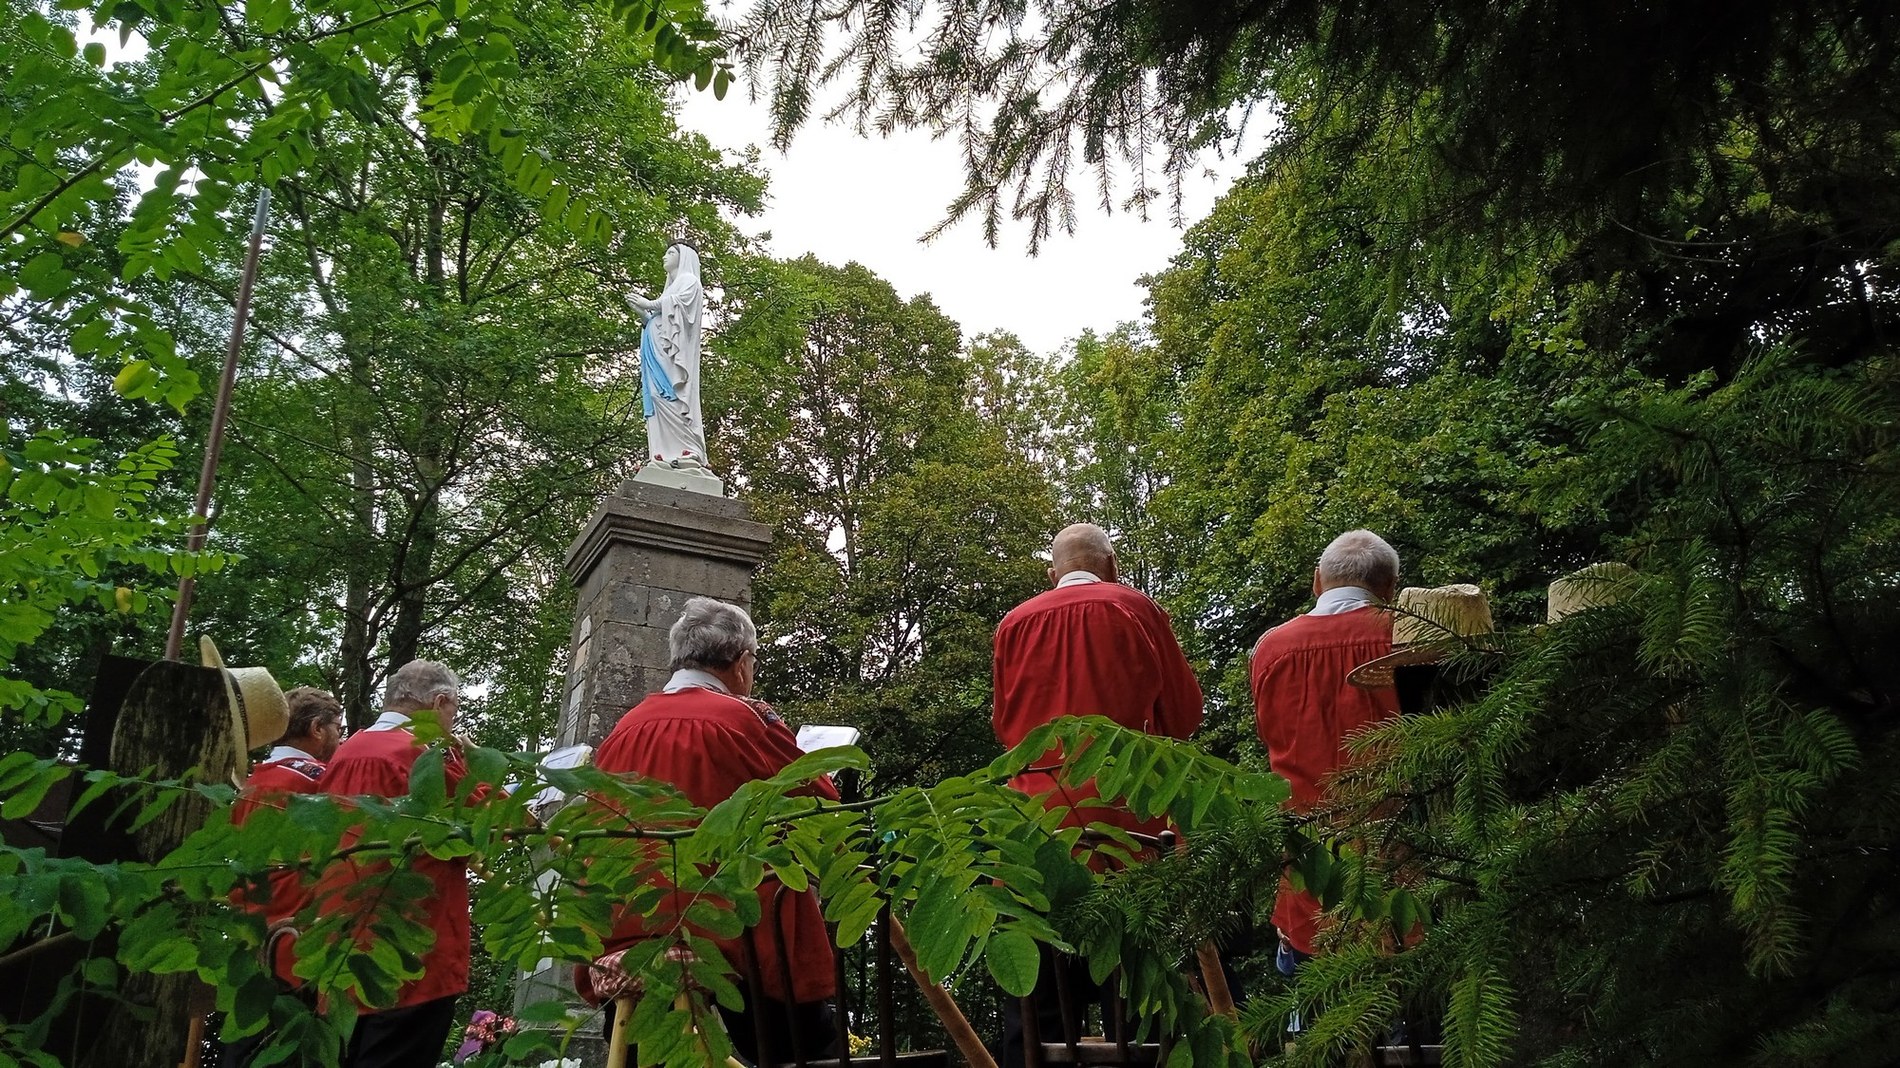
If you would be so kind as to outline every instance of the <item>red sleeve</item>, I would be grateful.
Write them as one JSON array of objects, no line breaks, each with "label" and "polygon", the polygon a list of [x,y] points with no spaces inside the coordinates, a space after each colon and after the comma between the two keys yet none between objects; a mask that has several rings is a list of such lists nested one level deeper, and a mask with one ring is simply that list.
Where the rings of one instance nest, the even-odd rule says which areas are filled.
[{"label": "red sleeve", "polygon": [[1204,716],[1203,694],[1196,677],[1172,629],[1171,622],[1165,610],[1144,596],[1150,610],[1147,614],[1147,625],[1160,677],[1160,689],[1155,703],[1154,720],[1160,734],[1177,739],[1187,739],[1200,725]]},{"label": "red sleeve", "polygon": [[[769,774],[774,774],[806,754],[796,745],[796,736],[782,722],[775,726],[763,723],[759,724],[766,736],[762,746],[769,760],[777,759],[777,768]],[[836,786],[829,775],[820,775],[807,786],[791,791],[791,796],[815,796],[838,802],[841,798]]]},{"label": "red sleeve", "polygon": [[993,691],[992,726],[998,741],[1006,747],[1013,747],[1032,730],[1057,715],[1051,709],[1026,707],[1027,680],[1019,677],[1028,659],[1022,650],[1021,617],[1013,613],[1001,620],[993,639]]},{"label": "red sleeve", "polygon": [[[468,773],[466,760],[459,743],[450,743],[444,757],[445,783],[449,797],[453,798],[459,786]],[[463,804],[480,805],[505,795],[499,785],[482,781],[472,788]]]}]

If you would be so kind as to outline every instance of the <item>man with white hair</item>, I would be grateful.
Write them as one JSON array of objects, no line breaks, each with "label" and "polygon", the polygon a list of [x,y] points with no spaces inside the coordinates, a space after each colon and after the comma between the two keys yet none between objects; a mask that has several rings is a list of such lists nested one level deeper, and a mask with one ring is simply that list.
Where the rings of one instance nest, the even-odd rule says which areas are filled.
[{"label": "man with white hair", "polygon": [[[1340,534],[1323,550],[1314,573],[1312,590],[1316,600],[1313,610],[1266,632],[1254,647],[1251,660],[1251,684],[1258,735],[1268,751],[1272,770],[1291,784],[1290,808],[1303,812],[1324,800],[1326,779],[1349,758],[1344,744],[1349,735],[1399,713],[1396,696],[1391,688],[1363,689],[1347,683],[1352,668],[1392,652],[1392,620],[1385,607],[1398,591],[1399,555],[1383,538],[1363,528]],[[1283,878],[1272,919],[1281,939],[1280,967],[1286,973],[1313,952],[1321,906],[1308,891],[1294,891]]]},{"label": "man with white hair", "polygon": [[[1120,583],[1116,555],[1107,533],[1092,523],[1066,526],[1053,541],[1048,576],[1053,587],[1007,613],[994,636],[993,727],[1001,744],[1014,747],[1038,726],[1064,716],[1102,715],[1127,728],[1177,739],[1189,737],[1203,719],[1203,694],[1163,609],[1143,593]],[[1106,990],[1092,981],[1085,963],[1073,957],[1045,954],[1036,987],[1038,1033],[1050,1037],[1077,1031],[1089,1001],[1109,1002]],[[1071,789],[1058,783],[1061,750],[1053,749],[1030,768],[1010,781],[1010,787],[1071,810],[1065,822],[1076,827],[1096,821],[1150,834],[1163,830],[1166,821],[1139,822],[1125,809],[1101,805],[1092,783]],[[1026,1052],[1020,1001],[1005,998],[998,1062],[1001,1068],[1023,1068]],[[1062,968],[1071,997],[1060,998],[1054,972]]]},{"label": "man with white hair", "polygon": [[[441,860],[419,852],[406,866],[434,882],[433,892],[424,903],[436,939],[421,956],[422,976],[403,984],[393,1005],[366,1009],[358,1018],[341,1063],[344,1068],[434,1068],[453,1023],[456,998],[468,988],[471,939],[466,859]],[[415,659],[394,672],[387,682],[381,717],[340,744],[318,782],[318,792],[339,796],[401,797],[410,793],[410,771],[424,749],[410,728],[414,715],[427,711],[445,732],[452,730],[460,705],[461,679],[442,663]],[[353,935],[363,941],[373,937],[368,924],[380,913],[414,908],[415,901],[383,901],[376,896],[387,881],[371,877],[385,862],[360,863],[348,858],[331,864],[316,892],[321,914],[344,912],[361,918]],[[444,777],[451,797],[467,772],[458,745],[450,739],[445,752]],[[353,831],[340,843],[346,847],[356,839]]]},{"label": "man with white hair", "polygon": [[[772,777],[801,755],[791,730],[766,703],[751,698],[757,671],[757,630],[744,609],[707,597],[689,599],[668,634],[672,675],[664,688],[627,712],[593,755],[600,771],[642,776],[673,785],[697,807],[711,809],[752,780]],[[762,1004],[756,1004],[746,989],[744,1012],[718,1007],[738,1054],[755,1065],[838,1057],[832,999],[837,994],[834,952],[814,889],[793,893],[769,875],[758,887],[763,921],[737,938],[714,940],[733,965],[750,956],[759,972]],[[590,967],[576,969],[576,985],[583,998],[597,1002],[616,996],[629,982],[619,967],[619,954],[642,939],[666,935],[685,904],[668,899],[651,919],[629,909],[620,915],[603,945],[608,953]],[[840,797],[829,777],[821,777],[800,790],[835,801]]]}]

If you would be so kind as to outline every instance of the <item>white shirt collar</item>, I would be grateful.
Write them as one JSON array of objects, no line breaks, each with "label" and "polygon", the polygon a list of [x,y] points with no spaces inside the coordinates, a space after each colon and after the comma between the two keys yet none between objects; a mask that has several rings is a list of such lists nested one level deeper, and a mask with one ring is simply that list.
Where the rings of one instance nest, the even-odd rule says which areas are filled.
[{"label": "white shirt collar", "polygon": [[384,731],[407,727],[411,720],[410,714],[391,710],[385,710],[376,722],[367,728],[368,731]]},{"label": "white shirt collar", "polygon": [[1083,570],[1074,570],[1063,575],[1056,585],[1058,589],[1076,585],[1095,583],[1099,583],[1103,581],[1099,576],[1091,572]]},{"label": "white shirt collar", "polygon": [[1341,614],[1369,605],[1383,603],[1370,591],[1356,586],[1342,586],[1329,589],[1319,595],[1313,609],[1308,614],[1318,616]]},{"label": "white shirt collar", "polygon": [[315,756],[294,746],[280,744],[273,747],[265,759],[265,763],[294,758],[300,758],[314,762],[321,763]]},{"label": "white shirt collar", "polygon": [[713,690],[720,693],[730,694],[728,687],[719,679],[710,673],[696,669],[684,668],[675,671],[663,689],[663,693],[674,693],[687,688],[701,688]]}]

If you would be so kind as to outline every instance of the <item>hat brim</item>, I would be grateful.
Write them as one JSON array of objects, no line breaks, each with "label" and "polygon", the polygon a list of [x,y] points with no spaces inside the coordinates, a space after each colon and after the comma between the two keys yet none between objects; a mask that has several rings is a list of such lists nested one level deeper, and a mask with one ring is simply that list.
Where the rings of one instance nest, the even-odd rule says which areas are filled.
[{"label": "hat brim", "polygon": [[1496,635],[1488,633],[1464,639],[1450,638],[1412,644],[1398,648],[1391,653],[1356,667],[1347,674],[1348,683],[1359,688],[1374,689],[1389,687],[1394,684],[1394,670],[1401,667],[1442,663],[1460,652],[1495,654],[1500,651],[1496,644]]},{"label": "hat brim", "polygon": [[1394,683],[1394,670],[1399,667],[1441,663],[1456,646],[1457,642],[1433,642],[1406,646],[1354,668],[1347,675],[1348,684],[1365,689],[1377,689],[1391,687]]},{"label": "hat brim", "polygon": [[250,753],[249,723],[243,698],[237,686],[234,674],[226,668],[219,651],[209,634],[200,635],[201,664],[218,671],[223,684],[227,700],[226,705],[231,722],[233,743],[235,751],[233,779],[242,782],[250,773]]}]

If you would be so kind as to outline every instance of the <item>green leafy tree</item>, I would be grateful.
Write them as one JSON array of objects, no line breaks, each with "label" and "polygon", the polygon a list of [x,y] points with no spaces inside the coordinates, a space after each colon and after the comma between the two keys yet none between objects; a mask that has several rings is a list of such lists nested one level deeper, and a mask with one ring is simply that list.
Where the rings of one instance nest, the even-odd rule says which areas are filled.
[{"label": "green leafy tree", "polygon": [[754,590],[763,632],[765,689],[791,715],[806,721],[846,722],[863,730],[882,782],[927,782],[995,752],[988,720],[990,636],[1000,615],[1044,584],[1035,553],[1044,547],[1055,523],[1048,481],[1008,440],[1031,426],[1002,385],[1026,357],[1014,339],[987,339],[965,354],[957,327],[923,297],[903,301],[885,281],[855,263],[839,269],[809,259],[765,264],[729,290],[736,312],[718,337],[717,430],[744,500],[780,533]]},{"label": "green leafy tree", "polygon": [[[232,465],[226,534],[252,559],[224,586],[233,600],[205,604],[210,617],[275,641],[283,659],[314,662],[338,689],[355,724],[367,723],[384,668],[421,656],[423,640],[471,675],[531,685],[495,695],[520,712],[543,705],[568,624],[558,618],[567,594],[557,564],[567,542],[638,449],[636,326],[618,294],[658,265],[664,234],[684,225],[724,246],[738,240],[718,210],[756,210],[763,182],[675,128],[642,41],[585,9],[529,4],[513,9],[518,72],[503,93],[524,119],[500,154],[438,137],[411,117],[441,75],[424,56],[408,51],[379,68],[373,118],[334,114],[317,126],[326,150],[321,166],[283,182],[287,209],[272,266],[280,281],[254,374],[237,413],[242,428]],[[564,176],[558,199],[630,236],[610,249],[567,227],[568,210],[527,192],[507,172],[509,156],[524,153]],[[496,619],[534,622],[528,631],[494,627]],[[545,733],[543,724],[516,722],[529,739]],[[539,673],[516,666],[538,652]]]}]

